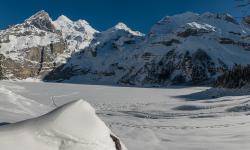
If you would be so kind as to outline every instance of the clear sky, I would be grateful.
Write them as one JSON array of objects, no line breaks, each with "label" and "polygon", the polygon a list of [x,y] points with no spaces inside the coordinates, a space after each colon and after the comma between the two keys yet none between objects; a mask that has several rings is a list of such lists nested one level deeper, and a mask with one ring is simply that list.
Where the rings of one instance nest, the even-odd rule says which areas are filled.
[{"label": "clear sky", "polygon": [[33,14],[40,10],[44,10],[48,12],[53,19],[55,19],[62,14],[68,16],[71,20],[83,19],[87,21],[97,30],[101,31],[113,26],[118,22],[123,22],[133,29],[141,31],[145,33],[149,30],[152,25],[162,18],[167,15],[171,15],[184,12],[189,11],[200,13],[207,12],[207,11],[216,13],[220,13],[225,12],[230,13],[234,16],[241,16],[240,10],[236,8],[236,0],[1,0],[0,5],[0,29],[6,28],[9,25],[19,23]]}]

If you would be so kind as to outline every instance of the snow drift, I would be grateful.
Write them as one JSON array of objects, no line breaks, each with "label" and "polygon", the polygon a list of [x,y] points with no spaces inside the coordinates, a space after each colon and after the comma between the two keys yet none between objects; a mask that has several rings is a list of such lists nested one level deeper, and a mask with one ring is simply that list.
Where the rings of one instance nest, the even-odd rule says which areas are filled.
[{"label": "snow drift", "polygon": [[126,150],[126,149],[117,137],[113,135],[109,129],[101,119],[99,119],[94,110],[88,103],[82,100],[78,100],[64,105],[40,117],[13,124],[5,125],[0,127],[0,141],[1,149],[8,150],[75,150]]}]

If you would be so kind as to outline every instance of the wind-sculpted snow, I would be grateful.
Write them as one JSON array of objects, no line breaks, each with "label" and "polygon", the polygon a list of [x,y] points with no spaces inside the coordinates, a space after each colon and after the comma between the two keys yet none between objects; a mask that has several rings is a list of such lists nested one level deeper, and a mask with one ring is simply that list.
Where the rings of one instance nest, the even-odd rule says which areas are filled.
[{"label": "wind-sculpted snow", "polygon": [[[42,113],[47,110],[47,111],[51,109],[51,107],[37,102],[31,99],[25,97],[20,94],[15,93],[11,90],[19,91],[21,91],[20,92],[24,90],[22,86],[12,86],[9,84],[4,84],[6,85],[1,84],[0,87],[0,104],[1,102],[0,109],[0,113],[3,115],[0,115],[0,120],[4,120],[7,119],[10,121],[19,121],[24,119],[28,117],[34,117]],[[12,112],[11,113],[11,114],[8,113]]]},{"label": "wind-sculpted snow", "polygon": [[40,117],[12,124],[2,125],[0,128],[0,141],[1,149],[10,150],[45,150],[84,150],[126,150],[126,149],[119,139],[115,136],[111,132],[105,124],[96,116],[95,111],[88,103],[82,100],[78,100],[62,106]]}]

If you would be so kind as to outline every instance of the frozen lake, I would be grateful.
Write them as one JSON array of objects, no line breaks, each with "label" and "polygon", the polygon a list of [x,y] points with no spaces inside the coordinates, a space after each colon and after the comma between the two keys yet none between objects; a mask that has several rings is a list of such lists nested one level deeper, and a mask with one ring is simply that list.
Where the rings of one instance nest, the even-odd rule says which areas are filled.
[{"label": "frozen lake", "polygon": [[250,148],[250,96],[246,90],[234,90],[212,89],[208,87],[180,87],[158,88],[145,88],[123,87],[96,85],[68,84],[56,83],[26,82],[18,82],[0,81],[0,122],[14,122],[39,116],[61,105],[73,100],[82,99],[86,100],[96,109],[97,113],[111,129],[115,133],[121,138],[129,150],[199,150],[218,149],[233,150],[237,149],[246,150]]}]

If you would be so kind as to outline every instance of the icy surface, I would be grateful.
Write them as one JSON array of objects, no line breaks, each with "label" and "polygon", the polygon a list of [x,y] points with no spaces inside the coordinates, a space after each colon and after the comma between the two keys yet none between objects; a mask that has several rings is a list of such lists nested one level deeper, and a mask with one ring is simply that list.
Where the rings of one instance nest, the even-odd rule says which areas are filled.
[{"label": "icy surface", "polygon": [[[0,93],[0,104],[11,103],[11,99],[17,95],[17,101],[36,101],[31,105],[35,108],[31,111],[38,116],[47,112],[70,101],[77,99],[85,99],[95,108],[98,115],[110,128],[115,133],[120,137],[129,150],[164,150],[168,149],[175,150],[192,150],[197,149],[212,150],[216,149],[227,150],[236,150],[234,149],[248,150],[250,146],[249,142],[250,138],[250,128],[249,103],[250,99],[248,90],[242,89],[236,90],[218,89],[214,89],[207,87],[180,87],[158,88],[144,88],[118,87],[95,85],[63,84],[50,83],[8,82],[1,82],[1,88],[12,92],[13,97],[3,97],[5,93]],[[10,110],[19,109],[19,105],[14,105],[1,111],[0,122],[14,122],[34,117],[25,112],[15,113]],[[47,107],[36,107],[41,104]],[[20,94],[23,98],[18,97]]]}]

